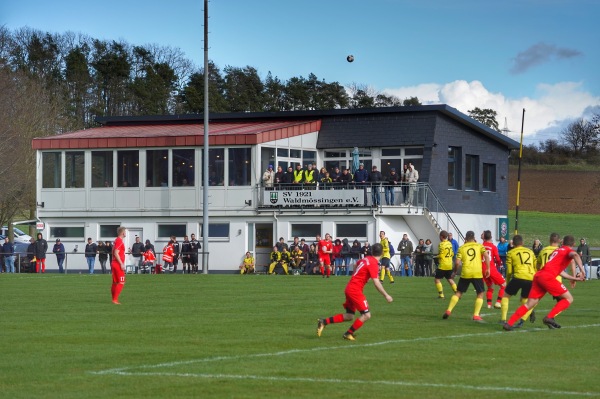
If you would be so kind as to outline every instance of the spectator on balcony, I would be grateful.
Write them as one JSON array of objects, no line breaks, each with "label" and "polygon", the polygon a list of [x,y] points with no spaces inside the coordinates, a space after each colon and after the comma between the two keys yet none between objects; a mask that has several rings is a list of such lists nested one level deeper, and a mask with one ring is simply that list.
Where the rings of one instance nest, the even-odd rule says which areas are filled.
[{"label": "spectator on balcony", "polygon": [[326,171],[325,170],[324,175],[320,180],[320,183],[323,189],[330,189],[332,186],[333,181],[330,176],[329,174],[330,173]]},{"label": "spectator on balcony", "polygon": [[272,190],[273,188],[274,183],[275,179],[275,173],[273,170],[273,165],[268,165],[268,166],[267,170],[263,173],[262,179],[264,187],[268,190]]},{"label": "spectator on balcony", "polygon": [[372,170],[369,176],[369,181],[371,182],[371,186],[372,206],[376,207],[380,206],[380,185],[383,178],[381,172],[379,172],[377,166],[373,165]]},{"label": "spectator on balcony", "polygon": [[304,182],[308,187],[309,188],[313,188],[315,187],[318,180],[318,172],[314,169],[312,164],[309,163],[306,170],[304,174]]},{"label": "spectator on balcony", "polygon": [[343,188],[348,188],[350,183],[354,180],[348,168],[344,168],[342,174],[338,177],[338,181],[342,187]]},{"label": "spectator on balcony", "polygon": [[288,166],[287,171],[283,176],[282,184],[283,182],[283,184],[282,188],[285,189],[289,190],[290,189],[292,184],[294,184],[294,172],[292,166]]},{"label": "spectator on balcony", "polygon": [[403,198],[402,196],[401,202],[402,204],[406,204],[408,197],[408,164],[404,164],[403,167],[402,176],[401,174],[402,180],[401,178],[402,184],[402,192]]},{"label": "spectator on balcony", "polygon": [[385,197],[386,205],[395,205],[395,195],[394,191],[396,186],[401,182],[401,178],[396,172],[396,168],[391,168],[390,173],[385,179]]},{"label": "spectator on balcony", "polygon": [[89,274],[93,274],[95,265],[96,256],[98,252],[97,243],[93,242],[91,237],[89,237],[87,241],[87,242],[84,253],[88,267]]},{"label": "spectator on balcony", "polygon": [[304,183],[305,179],[305,172],[302,168],[302,164],[297,164],[295,169],[294,172],[294,184],[298,185],[302,185]]},{"label": "spectator on balcony", "polygon": [[355,172],[354,178],[354,182],[358,184],[364,185],[368,182],[369,178],[369,174],[364,168],[364,163],[360,163],[359,165],[359,169]]},{"label": "spectator on balcony", "polygon": [[277,166],[277,170],[275,173],[275,184],[276,184],[275,188],[278,190],[282,189],[281,188],[281,184],[284,183],[284,179],[285,173],[283,170],[282,166]]},{"label": "spectator on balcony", "polygon": [[330,176],[332,180],[334,183],[338,183],[339,181],[339,177],[341,176],[341,172],[339,168],[339,167],[336,166],[333,171],[333,172],[330,173]]},{"label": "spectator on balcony", "polygon": [[58,266],[59,270],[59,273],[64,273],[63,264],[64,264],[65,256],[65,248],[60,239],[58,238],[57,238],[54,246],[52,251],[56,256]]},{"label": "spectator on balcony", "polygon": [[406,200],[406,205],[414,205],[415,198],[414,198],[417,192],[417,183],[419,179],[419,173],[410,162],[408,165],[407,179],[408,187],[408,197]]}]

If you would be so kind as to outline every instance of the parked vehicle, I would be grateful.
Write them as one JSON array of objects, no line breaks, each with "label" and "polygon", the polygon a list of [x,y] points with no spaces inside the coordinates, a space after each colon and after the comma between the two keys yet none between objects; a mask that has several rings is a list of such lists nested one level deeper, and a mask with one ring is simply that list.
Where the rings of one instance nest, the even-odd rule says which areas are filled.
[{"label": "parked vehicle", "polygon": [[591,274],[590,278],[594,278],[594,276],[599,279],[600,279],[600,258],[592,258],[591,263],[590,261],[591,270]]},{"label": "parked vehicle", "polygon": [[[31,236],[30,236],[18,228],[14,226],[13,227],[14,239],[14,243],[24,243],[29,244],[30,242]],[[0,231],[0,235],[7,236],[8,234],[8,228],[7,226],[3,226]]]}]

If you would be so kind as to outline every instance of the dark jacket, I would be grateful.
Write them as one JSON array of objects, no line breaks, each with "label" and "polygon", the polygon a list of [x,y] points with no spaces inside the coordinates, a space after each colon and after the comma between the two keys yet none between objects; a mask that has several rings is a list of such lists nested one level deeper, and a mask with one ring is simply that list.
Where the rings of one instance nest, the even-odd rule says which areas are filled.
[{"label": "dark jacket", "polygon": [[397,248],[397,249],[401,256],[408,256],[412,255],[413,251],[413,243],[409,240],[403,241],[405,240],[401,240]]},{"label": "dark jacket", "polygon": [[369,180],[369,173],[364,169],[358,169],[355,173],[354,177],[354,181],[357,182],[365,182]]},{"label": "dark jacket", "polygon": [[106,261],[108,258],[109,253],[108,252],[110,249],[104,244],[102,245],[98,245],[98,257],[100,261]]},{"label": "dark jacket", "polygon": [[14,244],[9,241],[10,242],[7,242],[3,243],[2,248],[2,252],[4,256],[13,256],[14,254]]},{"label": "dark jacket", "polygon": [[401,178],[399,174],[395,173],[394,174],[390,173],[390,175],[385,178],[385,182],[390,186],[395,185],[400,182],[401,182]]},{"label": "dark jacket", "polygon": [[351,255],[353,259],[359,259],[361,254],[362,248],[358,240],[355,240],[351,248]]},{"label": "dark jacket", "polygon": [[94,258],[95,258],[98,251],[97,244],[93,242],[90,244],[86,244],[85,251],[85,257]]},{"label": "dark jacket", "polygon": [[133,257],[138,258],[145,252],[145,247],[143,243],[139,242],[140,243],[135,243],[132,245],[131,252]]},{"label": "dark jacket", "polygon": [[377,171],[373,171],[375,172],[371,172],[369,176],[369,181],[375,183],[383,181],[383,178],[381,172]]},{"label": "dark jacket", "polygon": [[46,240],[42,238],[34,242],[34,250],[33,252],[36,259],[45,259],[46,257],[46,253],[48,250],[48,245]]},{"label": "dark jacket", "polygon": [[342,241],[342,245],[341,256],[344,257],[350,257],[352,254],[352,248],[349,243],[347,238],[344,238]]},{"label": "dark jacket", "polygon": [[52,252],[57,255],[56,256],[57,260],[65,259],[65,248],[63,244],[62,243],[58,243],[54,245],[53,248]]}]

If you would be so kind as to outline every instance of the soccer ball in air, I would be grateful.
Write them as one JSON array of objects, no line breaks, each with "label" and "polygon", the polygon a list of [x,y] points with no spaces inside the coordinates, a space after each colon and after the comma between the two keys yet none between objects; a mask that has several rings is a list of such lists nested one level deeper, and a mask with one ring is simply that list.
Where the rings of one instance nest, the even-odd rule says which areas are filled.
[{"label": "soccer ball in air", "polygon": [[350,63],[354,61],[354,56],[352,55],[348,55],[347,57],[347,61]]}]

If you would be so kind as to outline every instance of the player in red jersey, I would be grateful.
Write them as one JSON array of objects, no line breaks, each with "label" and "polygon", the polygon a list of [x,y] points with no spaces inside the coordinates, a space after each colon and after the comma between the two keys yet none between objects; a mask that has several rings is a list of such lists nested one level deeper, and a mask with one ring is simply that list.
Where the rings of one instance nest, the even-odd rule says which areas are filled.
[{"label": "player in red jersey", "polygon": [[390,303],[394,300],[385,290],[379,280],[379,261],[383,252],[383,248],[381,244],[377,243],[372,246],[372,256],[368,256],[358,261],[355,267],[354,273],[346,287],[345,292],[346,301],[343,305],[347,313],[341,313],[328,318],[318,320],[317,335],[320,337],[325,326],[329,324],[351,321],[355,318],[355,311],[360,312],[360,316],[356,319],[352,325],[343,336],[344,339],[355,341],[354,333],[371,317],[367,300],[363,292],[365,286],[371,278],[376,288],[385,298]]},{"label": "player in red jersey", "polygon": [[126,227],[120,226],[117,230],[117,236],[114,242],[111,266],[112,280],[111,292],[112,296],[112,302],[115,304],[120,305],[118,299],[125,283],[125,244],[123,240],[126,235]]},{"label": "player in red jersey", "polygon": [[[576,281],[584,281],[586,277],[580,256],[577,253],[572,247],[576,241],[572,235],[565,236],[561,247],[556,249],[550,256],[548,261],[543,268],[534,275],[532,286],[526,303],[518,308],[503,326],[505,330],[509,331],[513,330],[513,325],[538,303],[543,296],[548,293],[560,299],[543,320],[543,323],[551,329],[560,328],[562,327],[555,321],[554,317],[569,307],[573,301],[573,297],[563,284],[555,278],[559,275],[566,279],[571,280],[571,288],[575,287]],[[572,274],[569,274],[564,271],[571,263]],[[576,273],[577,267],[581,271],[581,275]]]},{"label": "player in red jersey", "polygon": [[[497,309],[501,309],[501,303],[506,286],[506,280],[498,270],[498,267],[503,264],[498,252],[497,247],[493,244],[491,231],[486,230],[482,233],[481,237],[490,257],[490,273],[489,277],[484,277],[484,281],[487,287],[486,297],[487,301],[487,307],[492,308],[492,301],[494,290],[494,285],[500,286],[494,307]],[[484,269],[485,265],[483,265]]]},{"label": "player in red jersey", "polygon": [[333,252],[333,245],[331,239],[331,235],[326,232],[324,240],[319,240],[320,236],[317,236],[318,246],[319,264],[319,268],[321,273],[324,279],[326,275],[328,279],[331,274],[331,255]]}]

